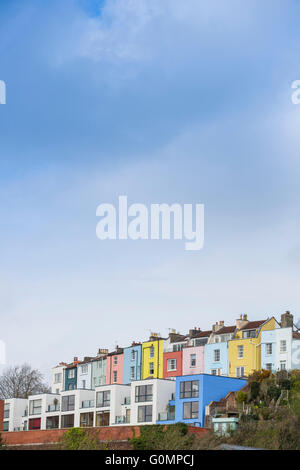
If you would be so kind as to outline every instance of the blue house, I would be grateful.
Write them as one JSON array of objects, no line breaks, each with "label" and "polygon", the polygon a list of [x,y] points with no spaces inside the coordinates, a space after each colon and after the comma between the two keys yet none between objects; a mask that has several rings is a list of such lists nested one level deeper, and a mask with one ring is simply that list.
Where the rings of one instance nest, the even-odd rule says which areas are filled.
[{"label": "blue house", "polygon": [[204,371],[206,374],[217,375],[223,375],[228,376],[229,365],[228,356],[228,342],[224,342],[220,343],[205,344],[204,360]]},{"label": "blue house", "polygon": [[204,360],[204,372],[207,374],[229,376],[228,341],[232,339],[237,326],[224,326],[224,322],[220,322],[220,324],[213,325],[213,331],[208,343],[205,345]]},{"label": "blue house", "polygon": [[142,344],[133,343],[131,347],[124,348],[123,355],[123,384],[129,384],[133,381],[140,380],[142,379]]},{"label": "blue house", "polygon": [[175,419],[163,421],[158,421],[157,424],[167,424],[179,422],[183,422],[187,424],[203,427],[205,419],[205,407],[212,401],[218,401],[226,396],[229,391],[238,391],[246,385],[247,380],[236,378],[226,377],[204,374],[176,377],[176,391],[174,400],[169,401],[169,408],[173,410],[175,405]]},{"label": "blue house", "polygon": [[77,365],[73,365],[73,364],[66,367],[64,372],[65,374],[65,382],[64,380],[65,386],[65,390],[75,390],[77,387]]}]

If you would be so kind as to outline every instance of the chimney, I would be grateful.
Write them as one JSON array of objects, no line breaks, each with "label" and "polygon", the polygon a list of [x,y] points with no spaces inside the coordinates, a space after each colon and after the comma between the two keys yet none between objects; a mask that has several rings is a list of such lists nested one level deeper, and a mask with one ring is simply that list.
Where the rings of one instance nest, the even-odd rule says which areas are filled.
[{"label": "chimney", "polygon": [[222,326],[222,322],[215,322],[217,323],[212,326],[212,331],[215,333],[219,330],[224,326],[224,321]]},{"label": "chimney", "polygon": [[180,339],[180,338],[182,335],[174,330],[169,333],[170,342],[173,343]]},{"label": "chimney", "polygon": [[109,351],[107,350],[109,349],[100,349],[102,348],[98,349],[98,353],[97,355],[98,357],[107,355]]},{"label": "chimney", "polygon": [[80,362],[78,361],[78,357],[74,357],[74,358],[73,362],[76,363]]},{"label": "chimney", "polygon": [[236,320],[236,325],[237,329],[240,329],[244,327],[248,322],[247,315],[245,314],[243,315],[241,314],[239,319]]},{"label": "chimney", "polygon": [[189,337],[192,338],[197,334],[199,333],[199,328],[198,330],[195,326],[194,328],[189,330]]},{"label": "chimney", "polygon": [[286,313],[281,315],[281,328],[286,328],[293,327],[293,320],[294,318],[292,314],[288,311],[286,311]]}]

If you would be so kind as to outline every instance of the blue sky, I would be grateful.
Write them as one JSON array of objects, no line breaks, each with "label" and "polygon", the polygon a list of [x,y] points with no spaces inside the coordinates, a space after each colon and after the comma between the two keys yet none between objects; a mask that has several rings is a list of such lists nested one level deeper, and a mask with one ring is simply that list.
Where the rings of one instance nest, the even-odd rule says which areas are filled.
[{"label": "blue sky", "polygon": [[[214,321],[225,320],[229,325],[241,312],[256,320],[290,309],[299,318],[299,277],[300,257],[299,228],[299,188],[300,108],[291,103],[291,83],[300,77],[299,2],[290,0],[209,0],[113,0],[109,1],[85,0],[3,0],[0,4],[0,78],[7,84],[7,105],[0,105],[0,244],[0,338],[6,342],[8,364],[16,364],[26,360],[45,372],[59,361],[94,353],[98,347],[126,346],[133,340],[146,339],[150,329],[167,336],[168,328],[176,328],[183,332],[195,325],[207,330]],[[95,235],[97,206],[102,202],[116,203],[119,194],[127,194],[130,203],[205,203],[205,248],[200,252],[185,252],[181,241],[99,241]]]}]

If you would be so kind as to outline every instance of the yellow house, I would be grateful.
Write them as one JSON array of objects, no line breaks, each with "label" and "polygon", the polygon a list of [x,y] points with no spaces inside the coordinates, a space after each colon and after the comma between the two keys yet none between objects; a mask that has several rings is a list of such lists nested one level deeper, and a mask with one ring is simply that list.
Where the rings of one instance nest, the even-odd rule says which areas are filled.
[{"label": "yellow house", "polygon": [[261,332],[275,329],[275,325],[276,319],[273,317],[266,320],[248,322],[239,329],[236,330],[235,337],[228,342],[229,368],[229,375],[232,377],[237,377],[248,376],[256,370],[261,370]]},{"label": "yellow house", "polygon": [[163,344],[164,340],[155,333],[151,333],[149,341],[142,343],[142,379],[153,378],[163,378]]}]

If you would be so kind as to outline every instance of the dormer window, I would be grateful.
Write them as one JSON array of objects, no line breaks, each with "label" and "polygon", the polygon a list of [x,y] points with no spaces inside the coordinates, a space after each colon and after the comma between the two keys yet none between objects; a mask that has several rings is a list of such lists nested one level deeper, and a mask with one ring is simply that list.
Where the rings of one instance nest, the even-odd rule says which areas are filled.
[{"label": "dormer window", "polygon": [[256,335],[256,331],[254,328],[253,330],[249,330],[243,331],[243,338],[254,338]]}]

